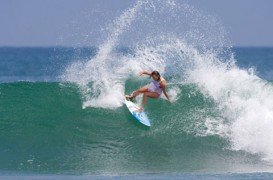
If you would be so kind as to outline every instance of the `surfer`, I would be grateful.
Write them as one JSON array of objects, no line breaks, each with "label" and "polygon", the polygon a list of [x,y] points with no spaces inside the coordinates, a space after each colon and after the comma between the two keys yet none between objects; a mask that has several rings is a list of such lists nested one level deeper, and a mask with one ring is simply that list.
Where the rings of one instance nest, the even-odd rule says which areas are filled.
[{"label": "surfer", "polygon": [[139,110],[141,112],[146,103],[147,99],[147,97],[156,99],[159,98],[162,93],[163,92],[167,99],[170,101],[169,97],[166,91],[167,83],[167,81],[162,77],[158,71],[146,72],[148,71],[143,71],[139,73],[139,76],[146,75],[150,76],[153,79],[151,83],[145,86],[140,88],[132,93],[132,94],[124,96],[126,97],[126,99],[132,100],[137,96],[141,94],[143,94],[141,106]]}]

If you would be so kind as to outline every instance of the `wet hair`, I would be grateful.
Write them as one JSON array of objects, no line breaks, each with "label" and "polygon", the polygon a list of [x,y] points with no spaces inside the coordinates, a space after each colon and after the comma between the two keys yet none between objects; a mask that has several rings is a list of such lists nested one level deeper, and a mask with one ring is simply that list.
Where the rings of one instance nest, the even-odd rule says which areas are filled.
[{"label": "wet hair", "polygon": [[161,76],[160,73],[157,71],[152,71],[151,76],[155,75],[158,76],[158,80]]}]

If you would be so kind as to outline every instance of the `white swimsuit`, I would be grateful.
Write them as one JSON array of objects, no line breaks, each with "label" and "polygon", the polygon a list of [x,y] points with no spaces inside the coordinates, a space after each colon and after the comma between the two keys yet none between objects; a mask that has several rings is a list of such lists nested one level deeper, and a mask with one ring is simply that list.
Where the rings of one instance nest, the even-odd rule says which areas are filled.
[{"label": "white swimsuit", "polygon": [[160,85],[161,81],[157,81],[153,80],[152,81],[149,85],[148,83],[148,88],[149,92],[155,92],[159,95],[161,95],[162,91],[163,91]]}]

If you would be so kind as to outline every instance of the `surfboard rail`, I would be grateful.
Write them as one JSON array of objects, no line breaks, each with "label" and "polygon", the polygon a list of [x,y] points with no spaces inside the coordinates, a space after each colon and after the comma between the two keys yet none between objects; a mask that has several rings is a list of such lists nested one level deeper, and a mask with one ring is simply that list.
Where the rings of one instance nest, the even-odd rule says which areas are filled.
[{"label": "surfboard rail", "polygon": [[125,98],[124,102],[126,106],[130,112],[134,117],[136,120],[137,121],[146,126],[150,127],[151,125],[150,121],[144,110],[143,109],[140,113],[139,110],[140,107],[136,104],[131,101],[129,101]]}]

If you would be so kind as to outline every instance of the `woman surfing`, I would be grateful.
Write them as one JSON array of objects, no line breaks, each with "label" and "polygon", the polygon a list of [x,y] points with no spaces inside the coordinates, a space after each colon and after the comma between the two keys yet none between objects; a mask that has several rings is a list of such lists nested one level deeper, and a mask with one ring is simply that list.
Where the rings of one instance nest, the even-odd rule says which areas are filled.
[{"label": "woman surfing", "polygon": [[129,95],[125,95],[126,99],[128,100],[132,100],[137,96],[141,94],[143,94],[141,106],[139,110],[140,111],[142,111],[146,103],[148,97],[156,99],[159,98],[162,93],[163,92],[167,99],[170,101],[169,97],[166,91],[167,83],[167,81],[162,77],[158,71],[153,71],[150,73],[146,71],[141,71],[143,72],[140,72],[139,76],[143,75],[147,75],[149,76],[153,79],[151,83],[145,86],[140,88]]}]

